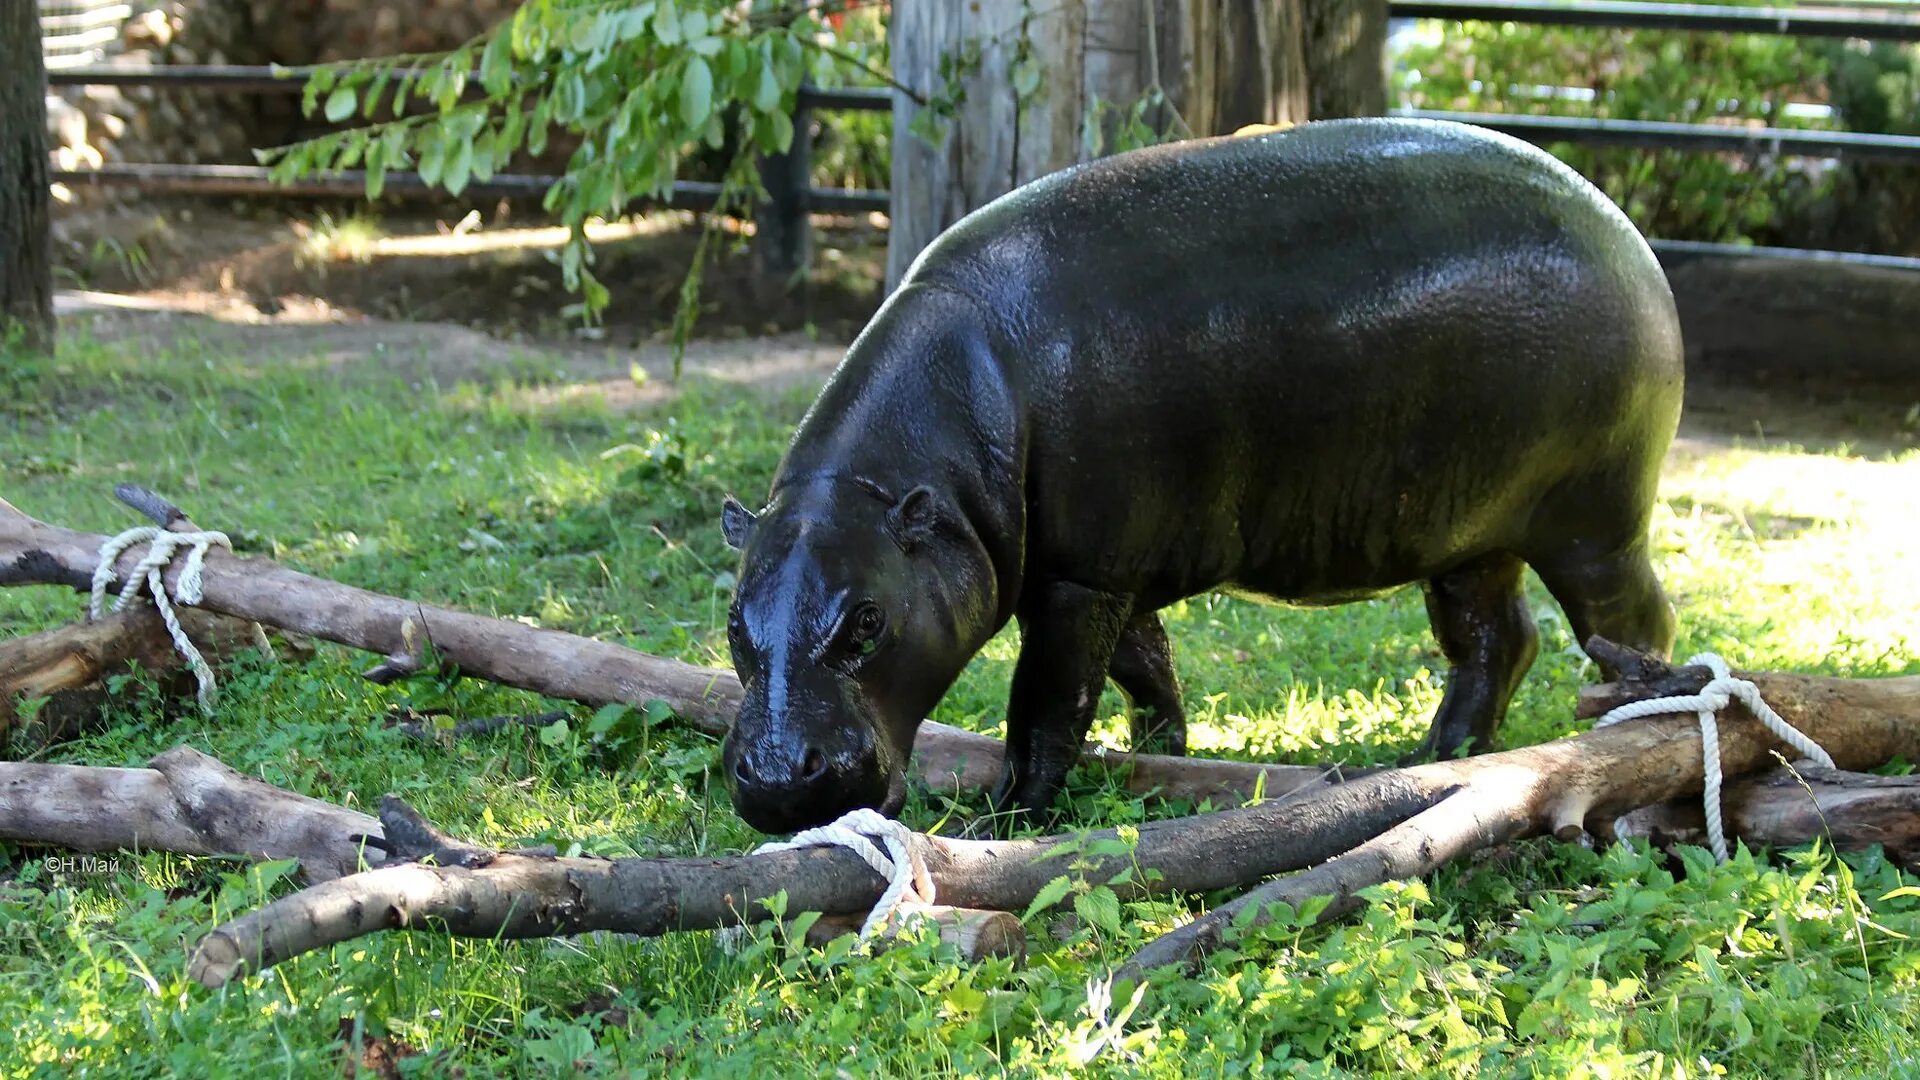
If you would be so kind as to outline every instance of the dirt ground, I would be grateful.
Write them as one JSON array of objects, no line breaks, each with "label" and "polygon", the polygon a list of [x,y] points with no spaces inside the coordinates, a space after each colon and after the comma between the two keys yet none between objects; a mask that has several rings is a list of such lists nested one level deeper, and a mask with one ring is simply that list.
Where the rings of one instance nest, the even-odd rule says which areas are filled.
[{"label": "dirt ground", "polygon": [[[589,328],[563,311],[578,298],[565,292],[555,256],[565,231],[527,208],[500,202],[491,212],[444,218],[422,211],[372,218],[362,208],[177,199],[65,209],[56,222],[62,287],[124,294],[233,322],[270,325],[286,314],[303,323],[340,317],[457,324],[505,341],[635,346],[666,339],[704,225],[696,214],[669,212],[591,226],[596,272],[614,298],[600,325]],[[848,341],[878,305],[886,242],[884,219],[824,214],[815,220],[815,259],[810,273],[798,283],[771,281],[756,271],[747,234],[729,219],[722,219],[713,243],[716,259],[705,269],[697,334],[707,338],[742,338],[805,330]]]},{"label": "dirt ground", "polygon": [[[217,350],[314,362],[345,375],[378,370],[441,383],[512,376],[545,395],[602,394],[614,407],[647,406],[672,394],[667,331],[701,226],[693,214],[664,213],[599,229],[596,266],[615,297],[603,326],[587,328],[560,313],[568,298],[550,253],[563,235],[503,205],[455,221],[423,215],[375,220],[325,210],[184,201],[66,211],[58,225],[63,254],[61,312],[97,339],[173,343],[186,337]],[[803,287],[770,285],[754,272],[746,238],[729,231],[705,282],[701,317],[685,360],[694,375],[776,390],[821,379],[878,304],[885,258],[884,222],[864,218],[818,218],[815,264]],[[1920,448],[1920,378],[1901,385],[1842,383],[1814,370],[1803,374],[1691,373],[1677,456],[1728,443],[1790,444],[1876,456]]]}]

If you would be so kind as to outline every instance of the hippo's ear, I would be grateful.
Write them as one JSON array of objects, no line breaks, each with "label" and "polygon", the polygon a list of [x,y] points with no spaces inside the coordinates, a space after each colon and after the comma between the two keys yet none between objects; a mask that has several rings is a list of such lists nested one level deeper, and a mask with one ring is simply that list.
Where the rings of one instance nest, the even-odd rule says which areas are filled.
[{"label": "hippo's ear", "polygon": [[743,550],[750,531],[756,519],[754,514],[730,494],[724,498],[721,519],[722,532],[728,545],[735,550]]},{"label": "hippo's ear", "polygon": [[887,522],[890,532],[903,549],[910,551],[930,538],[938,522],[940,510],[938,497],[931,488],[923,485],[914,488],[901,497],[887,512]]}]

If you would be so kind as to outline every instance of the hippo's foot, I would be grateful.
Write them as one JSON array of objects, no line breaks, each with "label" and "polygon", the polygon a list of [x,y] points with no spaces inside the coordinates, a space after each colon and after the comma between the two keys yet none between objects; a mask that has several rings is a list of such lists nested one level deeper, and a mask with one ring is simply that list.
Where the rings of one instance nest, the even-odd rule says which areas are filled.
[{"label": "hippo's foot", "polygon": [[1513,556],[1496,551],[1429,580],[1426,589],[1427,608],[1436,639],[1449,662],[1445,691],[1429,732],[1417,750],[1401,760],[1402,765],[1454,758],[1493,750],[1494,734],[1502,720],[1514,689],[1534,659],[1538,638],[1521,587],[1524,564]]},{"label": "hippo's foot", "polygon": [[1149,612],[1133,616],[1123,629],[1109,664],[1108,675],[1129,700],[1130,749],[1136,753],[1154,753],[1181,756],[1186,754],[1186,721],[1169,641],[1157,614]]},{"label": "hippo's foot", "polygon": [[1158,710],[1137,708],[1130,711],[1130,748],[1133,753],[1185,756],[1187,752],[1186,727],[1184,715],[1177,708],[1171,717],[1163,716]]},{"label": "hippo's foot", "polygon": [[1400,757],[1396,762],[1397,767],[1407,767],[1429,763],[1439,760],[1453,760],[1492,750],[1491,736],[1481,739],[1465,733],[1444,734],[1437,720],[1420,744],[1412,751]]},{"label": "hippo's foot", "polygon": [[1029,826],[1044,829],[1060,821],[1063,815],[1054,804],[1064,784],[1049,785],[1025,783],[1020,770],[1009,760],[996,787],[989,796],[990,830],[1001,839],[1009,838],[1016,832]]}]

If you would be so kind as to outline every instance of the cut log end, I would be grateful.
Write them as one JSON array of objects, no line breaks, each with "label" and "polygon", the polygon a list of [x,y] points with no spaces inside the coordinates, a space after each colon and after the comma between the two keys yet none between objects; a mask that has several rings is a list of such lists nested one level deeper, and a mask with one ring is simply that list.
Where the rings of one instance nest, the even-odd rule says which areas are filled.
[{"label": "cut log end", "polygon": [[217,989],[246,974],[248,964],[237,943],[223,930],[217,929],[198,942],[189,962],[189,978],[204,988]]},{"label": "cut log end", "polygon": [[[941,942],[950,947],[966,962],[975,963],[992,958],[1013,958],[1017,963],[1025,959],[1027,944],[1025,928],[1018,917],[1010,912],[936,905],[921,905],[902,909],[874,939],[875,948],[884,948],[897,940],[904,927],[912,922],[927,922],[933,925]],[[821,947],[839,937],[858,933],[866,917],[860,914],[821,915],[808,929],[805,940],[810,946]]]},{"label": "cut log end", "polygon": [[1577,842],[1588,833],[1587,819],[1595,803],[1595,797],[1591,792],[1577,791],[1564,795],[1556,801],[1548,816],[1551,834],[1558,840],[1565,843]]}]

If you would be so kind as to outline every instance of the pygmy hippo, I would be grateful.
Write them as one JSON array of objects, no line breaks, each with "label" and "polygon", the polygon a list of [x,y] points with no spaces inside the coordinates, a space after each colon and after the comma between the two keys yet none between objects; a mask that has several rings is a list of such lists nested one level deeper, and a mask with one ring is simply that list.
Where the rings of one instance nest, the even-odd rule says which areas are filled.
[{"label": "pygmy hippo", "polygon": [[1348,603],[1419,581],[1449,672],[1424,753],[1486,749],[1537,647],[1521,584],[1525,565],[1537,571],[1582,642],[1593,634],[1665,655],[1674,617],[1647,558],[1658,466],[1677,426],[1683,353],[1673,301],[1661,268],[1628,219],[1595,188],[1542,150],[1479,128],[1403,118],[1316,122],[1265,136],[1192,140],[1113,156],[1041,178],[970,214],[929,246],[852,346],[799,426],[758,515],[729,497],[722,513],[725,538],[743,553],[728,635],[745,696],[722,757],[737,812],[761,831],[793,831],[866,805],[897,813],[916,729],[976,652],[1013,617],[1022,631],[1007,711],[1007,764],[993,804],[1031,812],[1049,807],[1080,751],[1106,678],[1131,701],[1135,744],[1183,750],[1185,716],[1158,608],[1210,590],[1311,607]]}]

